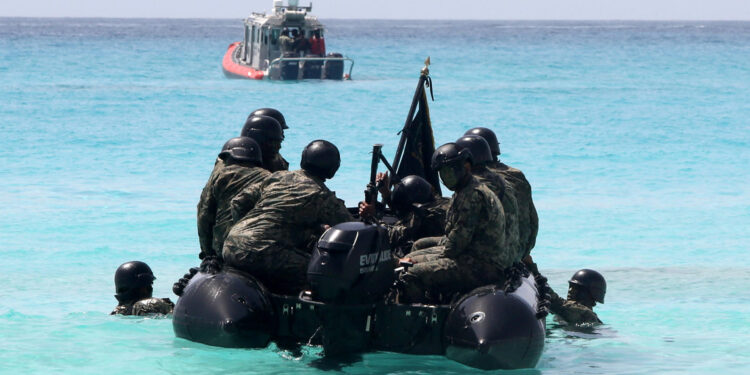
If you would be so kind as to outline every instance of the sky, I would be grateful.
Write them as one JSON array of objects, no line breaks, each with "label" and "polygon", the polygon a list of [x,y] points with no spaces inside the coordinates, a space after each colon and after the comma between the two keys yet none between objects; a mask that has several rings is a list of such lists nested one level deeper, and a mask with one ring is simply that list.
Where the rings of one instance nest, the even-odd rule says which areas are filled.
[{"label": "sky", "polygon": [[[312,13],[322,18],[339,19],[469,19],[528,20],[750,20],[750,0],[464,0],[315,0]],[[272,0],[27,0],[0,0],[0,17],[103,17],[126,18],[243,18],[253,11],[268,11],[272,5]],[[300,0],[300,5],[307,5],[310,1]]]}]

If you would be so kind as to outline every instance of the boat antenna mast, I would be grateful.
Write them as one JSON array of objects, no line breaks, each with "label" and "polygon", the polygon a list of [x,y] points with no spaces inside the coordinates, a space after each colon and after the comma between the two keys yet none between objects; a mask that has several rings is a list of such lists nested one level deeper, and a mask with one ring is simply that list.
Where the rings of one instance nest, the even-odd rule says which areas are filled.
[{"label": "boat antenna mast", "polygon": [[273,9],[274,13],[282,13],[288,11],[300,11],[311,12],[312,8],[312,2],[307,6],[299,6],[299,0],[287,0],[287,5],[285,6],[283,0],[273,0]]}]

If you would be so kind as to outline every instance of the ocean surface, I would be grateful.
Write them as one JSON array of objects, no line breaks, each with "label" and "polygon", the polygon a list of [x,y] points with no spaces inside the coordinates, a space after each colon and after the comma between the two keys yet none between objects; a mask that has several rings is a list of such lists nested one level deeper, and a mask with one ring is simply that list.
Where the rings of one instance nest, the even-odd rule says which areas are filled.
[{"label": "ocean surface", "polygon": [[356,61],[351,82],[275,82],[225,79],[219,65],[227,46],[242,37],[240,18],[234,20],[0,19],[0,374],[207,374],[338,373],[445,374],[484,373],[441,357],[373,353],[337,368],[320,362],[319,348],[307,348],[299,359],[272,346],[264,350],[236,350],[211,347],[175,338],[170,319],[109,317],[115,303],[113,273],[123,261],[146,261],[156,273],[155,296],[175,298],[170,285],[197,262],[196,203],[224,140],[237,135],[248,113],[261,106],[281,109],[290,125],[281,153],[297,168],[302,148],[313,139],[325,138],[340,146],[343,165],[329,185],[351,207],[361,200],[368,175],[371,144],[383,142],[385,155],[391,160],[424,59],[430,55],[435,99],[430,106],[437,144],[452,141],[473,126],[494,128],[501,141],[502,161],[523,170],[531,184],[541,226],[533,256],[555,289],[564,294],[568,278],[581,267],[598,269],[608,280],[606,303],[595,308],[605,324],[590,332],[577,332],[548,318],[546,346],[538,368],[513,372],[527,374],[747,374],[750,364],[750,22],[516,22],[327,20],[327,50],[342,52]]}]

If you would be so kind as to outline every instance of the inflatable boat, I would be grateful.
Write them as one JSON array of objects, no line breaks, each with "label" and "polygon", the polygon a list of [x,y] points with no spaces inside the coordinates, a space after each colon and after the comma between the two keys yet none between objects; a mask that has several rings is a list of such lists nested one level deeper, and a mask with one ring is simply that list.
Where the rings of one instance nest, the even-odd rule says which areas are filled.
[{"label": "inflatable boat", "polygon": [[184,289],[174,309],[173,325],[176,336],[193,341],[221,347],[264,348],[271,342],[322,345],[324,355],[331,356],[376,351],[387,351],[403,353],[441,355],[469,366],[482,369],[514,369],[535,367],[544,348],[546,311],[541,297],[547,284],[522,271],[512,272],[503,285],[490,285],[476,289],[446,305],[399,304],[392,297],[397,273],[387,241],[387,233],[383,227],[359,222],[338,224],[325,232],[318,241],[308,268],[309,289],[296,296],[278,295],[271,293],[258,281],[250,275],[230,269],[195,274]]}]

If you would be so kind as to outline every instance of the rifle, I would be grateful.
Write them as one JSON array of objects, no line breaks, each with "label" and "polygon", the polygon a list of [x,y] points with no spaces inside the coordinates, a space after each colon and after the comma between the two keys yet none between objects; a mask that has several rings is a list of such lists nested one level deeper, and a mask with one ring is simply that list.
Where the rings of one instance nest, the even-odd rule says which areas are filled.
[{"label": "rifle", "polygon": [[365,202],[369,204],[374,204],[377,200],[378,188],[376,182],[376,178],[379,161],[383,158],[381,150],[383,145],[381,144],[373,144],[370,177],[370,181],[367,186],[365,192]]}]

